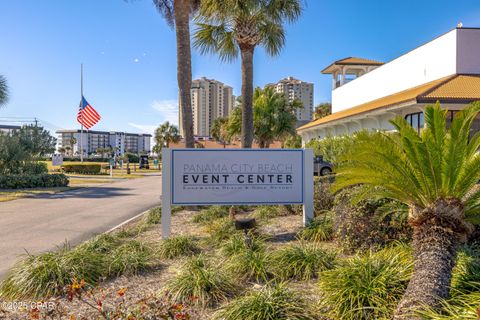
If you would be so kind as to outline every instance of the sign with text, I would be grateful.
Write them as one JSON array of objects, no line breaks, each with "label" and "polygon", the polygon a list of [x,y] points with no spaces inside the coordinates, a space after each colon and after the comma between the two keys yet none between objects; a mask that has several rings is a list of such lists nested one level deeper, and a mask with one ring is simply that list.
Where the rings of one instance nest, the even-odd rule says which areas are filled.
[{"label": "sign with text", "polygon": [[52,157],[52,166],[59,166],[63,165],[63,155],[61,154],[54,154]]},{"label": "sign with text", "polygon": [[172,204],[193,204],[198,205],[207,204],[303,204],[303,184],[304,174],[302,150],[239,150],[191,150],[172,150],[171,166],[172,192]]},{"label": "sign with text", "polygon": [[163,148],[162,153],[162,234],[163,238],[170,236],[171,214],[171,205],[213,205],[217,204],[232,205],[249,204],[253,205],[266,204],[274,205],[281,204],[303,204],[303,224],[306,225],[313,217],[313,151],[309,149],[175,149]]}]

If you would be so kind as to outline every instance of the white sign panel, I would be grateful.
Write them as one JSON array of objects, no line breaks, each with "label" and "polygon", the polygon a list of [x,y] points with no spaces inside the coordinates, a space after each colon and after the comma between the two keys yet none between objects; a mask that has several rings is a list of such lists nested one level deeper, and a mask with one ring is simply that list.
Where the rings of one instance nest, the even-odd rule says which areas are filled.
[{"label": "white sign panel", "polygon": [[60,154],[54,154],[52,157],[52,166],[59,166],[63,165],[63,156]]},{"label": "white sign panel", "polygon": [[303,204],[304,172],[304,155],[303,150],[276,149],[232,149],[228,150],[222,149],[178,149],[172,150],[171,159],[171,178],[172,186],[171,203],[181,205],[241,204]]},{"label": "white sign panel", "polygon": [[162,214],[161,221],[163,238],[169,237],[171,230],[171,205],[251,204],[303,204],[303,225],[306,226],[313,218],[313,151],[309,149],[173,149],[163,148],[162,153]]}]

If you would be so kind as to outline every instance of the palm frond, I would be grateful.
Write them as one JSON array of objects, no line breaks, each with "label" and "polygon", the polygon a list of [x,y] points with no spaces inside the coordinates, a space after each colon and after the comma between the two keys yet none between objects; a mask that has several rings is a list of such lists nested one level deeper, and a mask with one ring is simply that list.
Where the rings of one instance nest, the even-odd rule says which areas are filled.
[{"label": "palm frond", "polygon": [[298,19],[302,12],[302,3],[297,0],[265,0],[264,7],[266,12],[272,21],[279,23],[285,20],[289,22],[293,22]]},{"label": "palm frond", "polygon": [[224,24],[216,25],[201,23],[197,23],[197,28],[194,35],[194,47],[198,49],[202,54],[217,53],[221,60],[230,61],[234,60],[238,55],[238,49],[233,36],[233,32],[229,30]]},{"label": "palm frond", "polygon": [[173,0],[152,0],[155,7],[160,14],[164,17],[167,22],[169,26],[173,28],[175,24],[175,20],[174,5]]},{"label": "palm frond", "polygon": [[464,199],[465,213],[467,217],[469,216],[473,216],[480,215],[480,187],[478,187],[477,190],[467,195],[466,199]]},{"label": "palm frond", "polygon": [[282,25],[274,22],[267,21],[260,25],[258,29],[262,45],[263,45],[266,51],[270,56],[274,56],[278,55],[281,51],[285,44],[285,31]]},{"label": "palm frond", "polygon": [[[425,207],[441,198],[452,198],[463,199],[470,191],[471,195],[464,200],[466,209],[469,213],[480,213],[480,192],[471,193],[473,188],[480,178],[480,155],[477,151],[480,146],[480,138],[478,134],[469,139],[471,126],[480,111],[480,103],[470,106],[456,116],[450,129],[446,129],[446,113],[439,104],[432,106],[427,106],[425,110],[425,127],[420,135],[401,117],[394,118],[391,122],[398,131],[398,134],[377,133],[357,137],[356,142],[349,150],[337,171],[339,175],[334,186],[335,190],[359,184],[369,186],[370,194],[380,194],[386,197],[414,206]],[[382,188],[372,188],[378,185]]]},{"label": "palm frond", "polygon": [[5,77],[1,75],[0,76],[0,106],[2,106],[6,104],[8,102],[9,98],[7,81]]}]

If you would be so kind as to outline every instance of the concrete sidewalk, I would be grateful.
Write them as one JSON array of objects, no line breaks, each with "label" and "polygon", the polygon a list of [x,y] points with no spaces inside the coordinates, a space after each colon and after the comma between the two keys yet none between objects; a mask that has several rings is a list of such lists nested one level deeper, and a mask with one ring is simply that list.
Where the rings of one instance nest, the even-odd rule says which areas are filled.
[{"label": "concrete sidewalk", "polygon": [[0,203],[0,279],[4,277],[6,272],[23,253],[28,252],[33,254],[52,249],[66,241],[73,245],[85,240],[96,234],[104,232],[154,206],[160,205],[161,185],[161,175],[157,174],[138,179],[132,179],[98,186],[79,189],[51,195],[43,195]]}]

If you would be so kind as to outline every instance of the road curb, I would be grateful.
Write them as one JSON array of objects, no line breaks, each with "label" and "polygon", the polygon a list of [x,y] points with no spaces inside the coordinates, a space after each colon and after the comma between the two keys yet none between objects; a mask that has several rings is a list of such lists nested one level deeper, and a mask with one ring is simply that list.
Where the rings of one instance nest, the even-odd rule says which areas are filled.
[{"label": "road curb", "polygon": [[104,234],[108,234],[118,229],[131,222],[136,220],[141,217],[145,214],[149,212],[153,207],[133,217],[126,220],[110,229],[104,232]]}]

